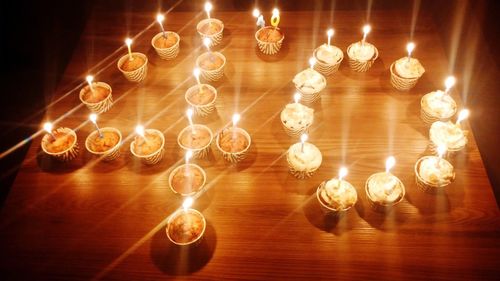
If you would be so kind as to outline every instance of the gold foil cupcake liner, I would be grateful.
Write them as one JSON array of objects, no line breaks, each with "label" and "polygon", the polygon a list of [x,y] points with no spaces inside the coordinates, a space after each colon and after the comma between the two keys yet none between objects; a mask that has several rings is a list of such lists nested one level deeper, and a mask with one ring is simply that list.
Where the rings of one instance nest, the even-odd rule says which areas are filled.
[{"label": "gold foil cupcake liner", "polygon": [[[199,244],[202,240],[204,236],[206,229],[206,220],[202,213],[194,209],[189,209],[185,210],[183,209],[179,209],[170,216],[167,222],[167,225],[165,229],[166,230],[166,234],[169,240],[176,245],[181,246],[195,246]],[[169,230],[169,228],[172,222],[172,220],[182,213],[183,212],[190,212],[194,213],[199,216],[202,220],[203,224],[203,227],[201,232],[199,236],[195,239],[186,243],[183,243],[177,242],[170,237]]]},{"label": "gold foil cupcake liner", "polygon": [[[454,181],[455,177],[455,173],[453,173],[453,177],[451,181],[449,183],[442,185],[433,184],[424,180],[420,175],[419,172],[419,168],[422,161],[428,158],[434,157],[436,156],[424,156],[417,161],[414,167],[415,177],[416,183],[418,188],[423,191],[427,193],[430,193],[434,194],[439,192],[445,189],[445,187],[449,185]],[[447,160],[442,159],[445,161]]]},{"label": "gold foil cupcake liner", "polygon": [[329,64],[322,61],[317,58],[316,56],[317,50],[321,47],[319,47],[315,49],[313,53],[316,59],[316,62],[314,66],[314,69],[319,72],[323,75],[325,76],[329,76],[338,71],[340,65],[344,57],[343,53],[342,51],[342,55],[338,61],[334,64]]},{"label": "gold foil cupcake liner", "polygon": [[190,148],[185,146],[181,144],[180,138],[186,130],[190,130],[191,126],[190,125],[181,130],[181,131],[178,136],[177,140],[178,144],[184,151],[188,151],[189,150],[193,152],[192,157],[196,159],[200,159],[205,158],[209,155],[210,149],[211,144],[213,140],[213,134],[209,127],[199,124],[192,125],[196,128],[202,128],[209,132],[210,136],[210,141],[206,146],[199,148]]},{"label": "gold foil cupcake liner", "polygon": [[116,159],[120,156],[120,149],[122,142],[122,136],[121,132],[117,129],[110,127],[103,127],[105,128],[100,128],[101,133],[109,131],[116,133],[119,137],[119,140],[117,144],[112,148],[106,151],[102,152],[97,152],[93,151],[90,147],[90,143],[91,139],[95,137],[98,133],[97,129],[91,133],[86,139],[85,144],[86,149],[92,154],[96,156],[102,157],[102,160],[107,162],[112,161]]},{"label": "gold foil cupcake liner", "polygon": [[[200,36],[201,36],[202,40],[205,38],[209,38],[211,41],[210,47],[216,46],[217,45],[221,43],[223,37],[224,25],[222,21],[218,19],[212,18],[208,19],[205,19],[200,21],[197,25],[197,31]],[[215,23],[221,26],[222,28],[220,31],[212,35],[205,34],[200,31],[202,26],[211,23]]]},{"label": "gold foil cupcake liner", "polygon": [[376,175],[377,174],[372,174],[367,180],[365,184],[365,192],[367,200],[374,211],[381,212],[385,212],[390,210],[395,206],[401,202],[402,202],[404,198],[406,193],[404,184],[398,179],[400,186],[401,184],[402,190],[402,194],[399,200],[397,201],[385,204],[386,203],[376,201],[371,198],[369,194],[369,183],[374,175]]},{"label": "gold foil cupcake liner", "polygon": [[152,153],[148,155],[142,155],[138,154],[134,151],[135,141],[135,140],[131,142],[130,146],[130,150],[133,155],[141,160],[142,163],[146,165],[154,165],[160,162],[162,159],[164,155],[165,149],[164,151],[165,139],[163,134],[161,131],[154,129],[146,129],[145,133],[153,134],[157,134],[161,137],[162,141],[162,143],[159,149],[153,153]]},{"label": "gold foil cupcake liner", "polygon": [[[281,39],[276,42],[266,42],[259,39],[258,36],[262,30],[271,28],[275,28],[270,26],[266,26],[258,30],[255,34],[255,38],[257,42],[259,50],[263,53],[267,55],[273,55],[279,52],[280,49],[282,45],[283,41],[285,37],[283,33],[281,34],[283,35]],[[277,30],[281,30],[278,27]]]},{"label": "gold foil cupcake liner", "polygon": [[205,87],[210,89],[215,95],[214,99],[210,102],[206,104],[202,105],[195,104],[190,101],[189,97],[196,93],[196,91],[199,91],[199,86],[197,85],[191,87],[186,91],[185,95],[185,99],[188,104],[192,107],[194,112],[197,116],[204,117],[214,112],[215,110],[215,105],[217,97],[217,91],[213,86],[206,84],[202,84],[202,87]]},{"label": "gold foil cupcake liner", "polygon": [[[198,165],[190,163],[188,164],[183,164],[175,168],[169,175],[168,183],[170,188],[173,193],[182,196],[190,196],[194,195],[199,192],[201,192],[204,188],[206,183],[206,179],[207,179],[206,173],[203,168]],[[188,193],[181,193],[176,190],[175,189],[172,184],[172,181],[175,174],[181,169],[186,169],[186,165],[193,167],[201,171],[203,177],[203,181],[201,185],[198,189],[198,190]]]},{"label": "gold foil cupcake liner", "polygon": [[354,44],[349,45],[347,49],[347,53],[349,58],[349,64],[351,69],[357,72],[365,72],[369,70],[374,63],[376,59],[377,59],[379,54],[378,50],[374,45],[375,54],[373,58],[369,60],[365,61],[358,60],[354,58],[350,57],[349,52],[350,48],[357,43],[352,43]]},{"label": "gold foil cupcake liner", "polygon": [[[243,150],[239,152],[227,152],[223,150],[220,146],[219,142],[221,133],[217,134],[216,139],[216,146],[226,161],[234,164],[239,162],[243,160],[247,157],[248,152],[251,145],[251,138],[247,131],[241,128],[237,127],[236,130],[241,133],[246,137],[248,142],[248,146]],[[227,131],[230,129],[227,129],[222,132]]]},{"label": "gold foil cupcake liner", "polygon": [[163,31],[157,34],[152,38],[151,43],[157,54],[159,55],[161,59],[167,60],[171,60],[177,57],[178,54],[180,50],[179,46],[180,40],[180,38],[178,34],[174,32],[170,31],[166,31],[167,36],[175,36],[177,40],[175,44],[172,46],[168,48],[159,48],[155,46],[154,42],[163,35]]},{"label": "gold foil cupcake liner", "polygon": [[[224,55],[222,53],[218,52],[206,52],[202,54],[196,59],[196,65],[200,70],[202,76],[205,80],[210,81],[217,81],[221,79],[223,77],[224,73],[224,68],[226,63],[226,59]],[[213,70],[207,70],[203,69],[200,65],[201,60],[206,56],[208,56],[210,53],[214,55],[218,56],[223,60],[223,64],[217,69]]]},{"label": "gold foil cupcake liner", "polygon": [[65,150],[57,153],[51,152],[46,149],[45,144],[50,141],[51,135],[47,134],[42,138],[41,146],[43,151],[48,155],[59,161],[64,162],[68,162],[74,159],[78,156],[79,150],[76,133],[72,129],[64,127],[53,130],[57,133],[64,134],[71,134],[74,138],[74,143]]},{"label": "gold foil cupcake liner", "polygon": [[395,88],[400,91],[407,91],[414,87],[417,83],[420,77],[414,78],[405,78],[398,75],[395,70],[395,62],[393,62],[390,67],[391,77],[390,82],[391,80],[391,85]]},{"label": "gold foil cupcake liner", "polygon": [[87,86],[81,89],[79,95],[79,97],[82,103],[87,106],[88,109],[93,112],[99,114],[103,113],[107,111],[112,107],[113,103],[112,92],[112,88],[107,83],[101,82],[94,82],[93,85],[105,88],[109,90],[109,94],[106,98],[101,101],[96,103],[92,103],[88,102],[83,99],[83,95],[86,94],[84,93],[91,90]]},{"label": "gold foil cupcake liner", "polygon": [[119,59],[117,64],[118,68],[123,74],[128,81],[135,82],[140,82],[144,80],[147,74],[147,68],[148,60],[146,55],[141,53],[135,52],[134,51],[131,55],[140,57],[145,61],[144,65],[137,69],[132,71],[127,71],[121,68],[121,67],[125,61],[125,60],[129,59],[129,55],[127,54],[123,56]]}]

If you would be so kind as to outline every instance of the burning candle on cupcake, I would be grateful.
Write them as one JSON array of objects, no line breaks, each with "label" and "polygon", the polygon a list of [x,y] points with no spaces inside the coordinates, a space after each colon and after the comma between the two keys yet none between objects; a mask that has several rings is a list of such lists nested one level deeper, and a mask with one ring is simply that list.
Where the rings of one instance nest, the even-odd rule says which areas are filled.
[{"label": "burning candle on cupcake", "polygon": [[441,121],[437,121],[432,124],[430,128],[429,135],[431,143],[430,148],[435,151],[441,145],[447,147],[448,154],[452,154],[461,150],[464,149],[468,142],[467,136],[467,132],[461,128],[460,122],[468,118],[469,114],[469,110],[464,109],[460,112],[455,124],[450,121],[445,122]]},{"label": "burning candle on cupcake", "polygon": [[165,17],[163,14],[159,13],[156,18],[156,20],[160,27],[161,32],[157,33],[151,40],[151,44],[157,53],[162,59],[169,60],[174,59],[178,55],[179,51],[179,46],[180,38],[178,34],[172,31],[165,31],[163,24]]},{"label": "burning candle on cupcake", "polygon": [[251,143],[251,138],[248,132],[242,128],[238,127],[238,123],[241,117],[237,112],[232,117],[232,126],[224,129],[217,135],[216,140],[216,145],[218,149],[222,154],[223,158],[227,161],[232,163],[236,163],[241,161],[247,156]]},{"label": "burning candle on cupcake", "polygon": [[135,129],[136,135],[134,139],[130,145],[130,150],[133,155],[142,161],[145,165],[153,165],[158,163],[162,160],[164,153],[165,138],[162,132],[158,130],[154,129],[145,129],[143,125],[138,125]]},{"label": "burning candle on cupcake", "polygon": [[296,138],[305,133],[312,124],[314,120],[314,109],[306,106],[299,103],[301,97],[300,93],[294,93],[294,103],[290,103],[285,106],[280,115],[281,121],[286,133],[290,136]]},{"label": "burning candle on cupcake", "polygon": [[84,87],[80,90],[79,97],[82,103],[86,105],[89,110],[96,113],[103,113],[107,111],[111,108],[113,104],[112,91],[111,87],[107,84],[103,82],[94,82],[94,76],[88,75],[86,79],[88,85]]},{"label": "burning candle on cupcake", "polygon": [[403,200],[405,193],[405,188],[401,180],[394,175],[389,171],[395,166],[396,161],[394,157],[391,156],[386,159],[386,168],[385,172],[376,173],[370,176],[366,182],[365,189],[368,200],[373,208],[378,211],[383,211],[397,204]]},{"label": "burning candle on cupcake", "polygon": [[146,55],[138,52],[132,52],[132,48],[131,48],[133,41],[131,38],[126,38],[125,42],[128,50],[128,54],[121,57],[118,61],[117,65],[119,70],[122,72],[126,79],[132,82],[140,82],[144,80],[146,76],[147,72],[147,66],[148,60]]},{"label": "burning candle on cupcake", "polygon": [[343,53],[341,49],[331,44],[331,39],[334,34],[334,29],[327,29],[327,35],[328,39],[327,43],[320,46],[314,50],[313,55],[316,60],[315,69],[325,76],[328,76],[332,74],[337,71],[344,57]]},{"label": "burning candle on cupcake", "polygon": [[319,185],[316,194],[318,200],[323,211],[327,213],[339,214],[348,210],[357,203],[357,193],[355,188],[348,182],[343,179],[347,176],[348,172],[347,168],[341,167],[338,174],[338,178],[334,178],[324,182]]},{"label": "burning candle on cupcake", "polygon": [[166,232],[167,236],[171,242],[179,246],[187,246],[195,244],[201,240],[205,232],[206,226],[206,221],[203,215],[198,211],[192,208],[194,200],[190,197],[187,197],[184,201],[181,208],[176,211],[168,218],[167,223]]},{"label": "burning candle on cupcake", "polygon": [[308,134],[302,134],[299,142],[294,144],[288,149],[286,155],[290,173],[299,179],[303,179],[311,177],[314,173],[321,166],[322,160],[322,155],[320,151],[313,143],[307,142],[308,138]]},{"label": "burning candle on cupcake", "polygon": [[191,87],[186,91],[185,96],[186,101],[193,109],[195,114],[199,116],[206,116],[215,111],[215,103],[217,96],[217,90],[213,86],[206,84],[202,84],[200,80],[200,76],[201,72],[199,68],[195,68],[193,71],[193,75],[197,81],[197,85]]},{"label": "burning candle on cupcake", "polygon": [[76,133],[70,128],[62,127],[55,129],[53,128],[53,124],[50,122],[45,122],[43,126],[44,131],[48,133],[43,136],[41,143],[42,150],[48,155],[49,155],[55,159],[64,162],[70,161],[76,158],[78,155],[79,147],[78,149],[77,137]]},{"label": "burning candle on cupcake", "polygon": [[207,15],[207,18],[201,21],[197,25],[197,33],[201,36],[202,40],[206,38],[210,38],[210,46],[214,46],[218,45],[222,41],[223,35],[224,25],[222,21],[218,19],[211,17],[211,12],[214,6],[209,2],[205,2],[204,9]]},{"label": "burning candle on cupcake", "polygon": [[455,174],[453,165],[450,162],[443,158],[448,148],[444,145],[439,145],[437,149],[437,156],[424,156],[417,161],[415,165],[415,171],[417,186],[421,188],[424,192],[435,193],[447,186],[455,179]]},{"label": "burning candle on cupcake", "polygon": [[361,41],[349,45],[347,49],[347,53],[349,58],[349,62],[351,69],[357,72],[366,72],[373,64],[378,57],[378,51],[376,47],[372,44],[366,42],[366,39],[371,30],[371,26],[367,24],[368,25],[363,26],[363,37]]},{"label": "burning candle on cupcake", "polygon": [[392,86],[398,90],[402,91],[406,91],[414,87],[418,81],[419,78],[424,74],[425,70],[421,64],[418,59],[410,57],[412,53],[415,48],[415,44],[413,42],[409,42],[406,47],[408,53],[406,57],[401,58],[393,63],[390,68],[391,74],[391,82]]},{"label": "burning candle on cupcake", "polygon": [[86,139],[85,144],[87,150],[92,154],[101,157],[105,161],[110,161],[114,160],[119,157],[120,153],[120,149],[122,138],[122,134],[118,129],[110,127],[106,127],[100,128],[97,122],[97,114],[90,114],[89,119],[94,126],[96,130],[91,133]]},{"label": "burning candle on cupcake", "polygon": [[301,94],[301,100],[306,103],[312,103],[319,99],[321,92],[326,86],[326,78],[321,74],[318,71],[314,70],[314,65],[315,67],[317,61],[313,56],[309,60],[309,65],[310,67],[302,71],[295,75],[293,82],[296,88]]},{"label": "burning candle on cupcake", "polygon": [[450,89],[455,85],[456,79],[452,76],[448,76],[445,81],[445,90],[443,91],[439,90],[431,92],[423,96],[421,100],[421,119],[427,124],[431,124],[437,121],[441,121],[445,122],[450,120],[454,116],[457,111],[457,105],[453,98],[449,94]]},{"label": "burning candle on cupcake", "polygon": [[210,50],[210,44],[211,39],[205,37],[202,44],[207,48],[207,52],[200,55],[196,60],[196,65],[200,70],[201,74],[205,80],[210,81],[215,81],[219,80],[223,77],[224,73],[224,67],[226,63],[226,57],[222,53],[218,52],[214,52]]},{"label": "burning candle on cupcake", "polygon": [[278,26],[280,22],[280,12],[276,7],[272,12],[271,22],[271,26],[265,26],[265,22],[262,15],[259,13],[257,24],[262,27],[255,33],[255,37],[257,41],[259,49],[261,52],[267,55],[273,55],[279,52],[283,42],[285,36]]},{"label": "burning candle on cupcake", "polygon": [[190,108],[185,112],[189,122],[189,126],[184,128],[179,134],[177,140],[180,147],[185,151],[191,151],[194,158],[204,158],[208,156],[210,150],[210,146],[213,139],[213,134],[209,127],[199,124],[194,124],[192,120],[193,114],[193,109]]},{"label": "burning candle on cupcake", "polygon": [[191,150],[186,150],[184,159],[186,163],[177,167],[170,173],[169,178],[169,185],[172,191],[176,194],[183,196],[190,196],[194,195],[202,190],[205,185],[206,181],[206,174],[204,170],[199,166],[193,163],[189,163],[191,159],[194,155]]}]

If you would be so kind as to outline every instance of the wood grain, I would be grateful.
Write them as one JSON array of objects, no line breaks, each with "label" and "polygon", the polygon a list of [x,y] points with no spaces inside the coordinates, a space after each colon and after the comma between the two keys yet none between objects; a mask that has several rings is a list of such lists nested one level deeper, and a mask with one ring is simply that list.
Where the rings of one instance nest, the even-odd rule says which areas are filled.
[{"label": "wood grain", "polygon": [[[271,58],[261,55],[256,47],[254,21],[250,13],[226,12],[213,14],[225,23],[224,39],[219,49],[228,59],[224,80],[213,84],[218,90],[217,115],[195,120],[217,131],[227,124],[235,110],[242,114],[241,126],[251,134],[253,143],[249,157],[237,166],[227,165],[216,152],[207,160],[195,161],[207,171],[209,189],[194,204],[209,220],[205,240],[196,249],[180,250],[170,244],[164,232],[165,218],[182,203],[168,188],[168,174],[183,158],[175,137],[186,125],[184,92],[196,82],[191,75],[197,55],[203,52],[194,26],[203,17],[202,13],[174,12],[168,15],[167,30],[177,31],[182,38],[180,55],[173,61],[161,61],[150,45],[150,40],[158,31],[154,25],[137,40],[132,49],[148,54],[150,62],[147,80],[139,85],[127,82],[116,68],[116,60],[127,51],[123,48],[100,64],[107,67],[95,79],[111,84],[116,103],[110,111],[100,116],[100,125],[118,127],[127,140],[122,148],[123,156],[115,162],[102,164],[83,150],[76,160],[66,165],[55,164],[39,154],[40,139],[34,140],[0,216],[0,268],[3,279],[69,280],[92,279],[148,280],[167,279],[248,279],[291,280],[340,279],[397,280],[420,279],[445,280],[493,280],[499,274],[500,234],[499,212],[473,136],[466,152],[453,159],[458,178],[443,195],[431,195],[420,192],[414,182],[413,165],[420,156],[427,154],[428,130],[419,118],[419,101],[423,94],[442,87],[448,63],[432,19],[425,14],[420,16],[415,35],[417,46],[414,55],[421,60],[427,71],[415,88],[408,93],[398,93],[390,86],[388,66],[403,55],[410,28],[410,12],[393,10],[372,12],[373,31],[367,39],[379,48],[380,58],[367,73],[352,73],[345,59],[338,73],[331,77],[320,101],[314,107],[316,111],[310,139],[323,153],[323,165],[311,179],[300,181],[288,174],[284,152],[295,140],[289,138],[281,128],[279,113],[294,93],[293,76],[305,67],[313,49],[325,40],[324,32],[329,25],[329,13],[283,12],[281,26],[287,37],[278,56]],[[52,106],[48,109],[47,118],[53,120],[64,114],[68,114],[59,124],[77,129],[80,145],[93,128],[86,120],[89,112],[78,101],[78,86],[92,66],[104,59],[121,45],[126,33],[135,34],[153,22],[153,15],[143,13],[119,14],[107,13],[105,19],[96,16],[83,35]],[[394,173],[400,177],[407,189],[407,199],[391,213],[384,215],[370,211],[364,192],[364,183],[370,174],[383,170],[385,158],[391,153],[398,159]],[[356,206],[339,220],[323,217],[313,192],[321,182],[334,176],[341,164],[349,167],[347,180],[355,186],[360,198]],[[166,156],[161,163],[152,167],[143,166],[131,156],[128,149],[133,128],[139,122],[163,131],[166,138]],[[343,49],[361,37],[360,30],[364,17],[363,12],[335,12],[333,43]]]}]

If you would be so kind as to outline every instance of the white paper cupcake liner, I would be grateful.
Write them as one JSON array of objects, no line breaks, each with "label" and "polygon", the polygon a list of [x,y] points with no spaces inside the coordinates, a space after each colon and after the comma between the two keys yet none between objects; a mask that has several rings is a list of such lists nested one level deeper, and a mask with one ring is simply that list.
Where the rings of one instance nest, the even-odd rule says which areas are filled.
[{"label": "white paper cupcake liner", "polygon": [[323,181],[318,187],[316,191],[316,197],[320,205],[321,209],[325,214],[334,215],[340,215],[346,212],[350,209],[355,205],[357,201],[357,196],[356,198],[356,202],[351,206],[347,208],[343,209],[335,209],[330,206],[325,204],[321,198],[321,191],[326,183],[326,181]]},{"label": "white paper cupcake liner", "polygon": [[393,62],[390,67],[391,77],[390,82],[391,80],[391,85],[395,88],[400,91],[407,91],[414,87],[417,83],[420,77],[414,78],[405,78],[398,75],[395,70],[395,62]]},{"label": "white paper cupcake liner", "polygon": [[446,117],[442,117],[434,114],[431,112],[426,111],[424,108],[424,101],[425,97],[430,94],[425,94],[421,99],[421,103],[420,101],[421,107],[420,116],[424,123],[428,125],[432,125],[433,122],[440,121],[446,122],[448,121],[456,114],[457,110],[456,103],[455,105],[455,109],[451,115]]},{"label": "white paper cupcake liner", "polygon": [[203,168],[198,165],[190,163],[187,164],[190,167],[199,169],[201,172],[203,176],[203,181],[201,185],[197,191],[194,191],[190,193],[181,193],[176,190],[175,189],[172,184],[172,181],[175,174],[181,169],[186,169],[186,164],[182,164],[174,169],[169,175],[168,183],[170,188],[173,193],[182,196],[191,196],[196,194],[197,193],[202,192],[205,186],[207,177],[205,172]]},{"label": "white paper cupcake liner", "polygon": [[112,148],[107,151],[101,152],[97,152],[93,151],[90,147],[90,140],[96,137],[98,133],[97,129],[91,133],[87,138],[85,142],[85,146],[87,150],[88,151],[92,154],[101,157],[103,161],[112,161],[116,159],[120,156],[120,149],[122,141],[122,135],[120,131],[118,129],[110,127],[103,127],[105,128],[100,128],[101,133],[108,132],[113,132],[119,135],[119,140],[117,144]]},{"label": "white paper cupcake liner", "polygon": [[99,102],[95,103],[91,103],[84,100],[83,97],[84,93],[91,90],[87,86],[81,89],[80,92],[79,97],[82,103],[86,105],[89,110],[95,113],[101,114],[107,111],[112,107],[113,103],[112,92],[112,88],[107,83],[101,82],[96,82],[92,84],[99,87],[107,88],[109,90],[109,94],[106,98]]},{"label": "white paper cupcake liner", "polygon": [[157,134],[161,137],[162,141],[162,143],[159,149],[155,152],[151,154],[147,155],[142,155],[138,154],[134,151],[135,141],[135,140],[131,142],[130,146],[130,150],[133,155],[141,160],[142,163],[146,165],[154,165],[158,163],[162,160],[164,154],[164,150],[165,140],[163,133],[161,131],[154,129],[146,129],[145,133],[154,134],[152,133]]},{"label": "white paper cupcake liner", "polygon": [[[226,63],[226,59],[224,55],[222,53],[218,52],[206,52],[202,54],[196,59],[196,65],[200,70],[202,76],[205,80],[210,81],[217,81],[221,79],[223,77],[224,73],[224,68]],[[213,70],[206,70],[201,67],[200,68],[200,63],[202,59],[203,59],[210,54],[210,53],[214,55],[218,56],[223,60],[223,64],[217,69]]]},{"label": "white paper cupcake liner", "polygon": [[154,36],[151,41],[151,44],[161,59],[167,60],[171,60],[175,58],[178,54],[180,50],[179,46],[180,38],[178,34],[174,32],[170,31],[166,31],[167,36],[175,36],[177,40],[177,42],[172,46],[168,48],[160,48],[156,47],[154,43],[159,37],[163,36],[163,32],[161,32]]},{"label": "white paper cupcake liner", "polygon": [[282,122],[283,127],[287,135],[293,138],[298,138],[303,134],[308,132],[309,126],[304,128],[298,129],[291,129],[289,128]]},{"label": "white paper cupcake liner", "polygon": [[329,76],[338,71],[340,65],[344,57],[342,51],[342,55],[340,59],[334,64],[329,64],[322,61],[317,58],[316,56],[317,50],[321,47],[319,47],[315,49],[313,53],[316,59],[316,62],[314,66],[314,69],[319,72],[325,76]]},{"label": "white paper cupcake liner", "polygon": [[349,51],[352,46],[357,43],[352,43],[354,44],[349,45],[347,49],[347,53],[349,58],[349,64],[351,69],[357,72],[365,72],[371,68],[375,61],[378,57],[379,53],[377,48],[374,45],[375,54],[373,58],[367,61],[364,61],[358,60],[349,56]]},{"label": "white paper cupcake liner", "polygon": [[251,145],[251,138],[247,131],[241,128],[237,127],[236,131],[242,134],[246,137],[248,142],[248,146],[243,150],[239,152],[233,152],[235,153],[223,151],[219,143],[220,134],[224,132],[226,133],[230,133],[233,129],[226,129],[222,132],[216,135],[216,145],[217,149],[221,152],[222,155],[225,160],[232,163],[236,163],[241,161],[246,158],[248,152]]},{"label": "white paper cupcake liner", "polygon": [[186,130],[191,130],[191,126],[188,126],[181,130],[181,131],[178,135],[177,141],[179,146],[185,151],[191,150],[193,154],[192,157],[196,159],[200,159],[205,158],[207,157],[210,151],[211,144],[213,140],[213,134],[209,127],[199,124],[194,124],[194,127],[199,129],[203,129],[208,131],[210,135],[210,141],[206,146],[199,148],[190,148],[185,146],[181,144],[180,138]]},{"label": "white paper cupcake liner", "polygon": [[[268,29],[270,28],[274,29],[274,27],[268,26],[267,26],[258,30],[255,34],[255,38],[257,41],[258,46],[260,51],[265,54],[268,55],[273,55],[279,52],[280,49],[282,45],[283,41],[285,37],[283,33],[282,32],[282,37],[279,41],[275,42],[269,42],[261,41],[258,37],[259,33],[264,29]],[[276,29],[280,30],[279,28]]]},{"label": "white paper cupcake liner", "polygon": [[372,174],[367,180],[365,184],[365,192],[367,200],[369,203],[372,209],[379,212],[383,212],[388,211],[398,204],[404,199],[405,195],[406,189],[402,182],[398,179],[399,182],[403,190],[401,198],[397,201],[386,204],[385,203],[372,200],[372,199],[369,194],[369,188],[368,184],[372,178],[375,174]]},{"label": "white paper cupcake liner", "polygon": [[79,148],[77,140],[77,135],[72,129],[63,127],[53,130],[57,133],[66,134],[71,134],[74,138],[74,143],[64,151],[55,153],[51,152],[46,149],[45,144],[50,141],[51,135],[47,134],[42,138],[41,146],[43,151],[48,155],[49,155],[55,159],[65,163],[74,159],[78,156]]},{"label": "white paper cupcake liner", "polygon": [[[166,233],[167,236],[170,241],[176,245],[181,246],[194,246],[198,244],[203,239],[206,228],[206,220],[204,216],[198,211],[194,209],[189,209],[185,210],[183,209],[179,209],[170,216],[167,222]],[[202,219],[203,223],[203,227],[201,232],[199,236],[195,239],[194,240],[187,243],[181,243],[177,242],[170,237],[169,231],[169,227],[171,224],[172,220],[178,216],[178,215],[183,212],[190,212],[194,213],[200,217]]]},{"label": "white paper cupcake liner", "polygon": [[319,166],[312,169],[306,170],[301,170],[294,166],[289,159],[288,154],[287,155],[287,161],[289,168],[289,172],[294,176],[299,179],[304,179],[312,177],[312,176],[319,168]]},{"label": "white paper cupcake liner", "polygon": [[[431,157],[432,156],[424,156],[417,161],[414,167],[414,168],[416,183],[420,190],[421,190],[427,193],[437,193],[445,189],[445,187],[451,184],[455,178],[455,173],[453,174],[453,178],[450,183],[443,185],[439,185],[433,184],[424,180],[420,175],[419,172],[420,163],[424,160]],[[448,160],[442,159],[442,161],[446,161]]]},{"label": "white paper cupcake liner", "polygon": [[197,116],[199,116],[203,117],[208,115],[215,111],[215,104],[217,97],[217,91],[213,86],[206,84],[201,84],[202,87],[209,88],[215,95],[214,100],[204,105],[199,105],[192,103],[189,99],[189,97],[199,91],[199,86],[197,85],[191,87],[186,91],[185,95],[185,99],[188,104],[193,108],[194,112]]},{"label": "white paper cupcake liner", "polygon": [[135,82],[140,82],[144,80],[147,74],[147,67],[148,61],[147,56],[141,53],[135,52],[134,51],[131,55],[141,57],[145,61],[144,65],[137,69],[132,71],[127,71],[122,69],[121,67],[123,64],[125,60],[129,59],[129,55],[127,54],[123,56],[119,59],[117,64],[118,68],[123,74],[128,81]]},{"label": "white paper cupcake liner", "polygon": [[310,93],[312,92],[305,92],[294,83],[297,90],[301,95],[301,102],[307,104],[311,104],[320,99],[321,95],[321,92],[325,89],[326,85],[326,78],[321,73],[317,72],[318,75],[321,75],[321,78],[323,82],[323,87],[317,91]]},{"label": "white paper cupcake liner", "polygon": [[[222,21],[218,19],[212,18],[208,19],[205,19],[200,21],[197,25],[197,31],[199,35],[200,35],[202,39],[207,38],[211,39],[211,42],[210,47],[216,46],[217,45],[221,43],[223,37],[224,25]],[[200,31],[202,26],[209,23],[214,23],[219,25],[223,27],[222,28],[218,33],[211,35],[205,34]]]},{"label": "white paper cupcake liner", "polygon": [[[442,157],[449,158],[454,157],[456,154],[463,150],[464,150],[467,145],[467,142],[464,146],[456,148],[452,147],[448,147],[444,156]],[[428,147],[430,151],[434,154],[438,154],[437,149],[437,145],[432,142],[432,139],[429,143]]]}]

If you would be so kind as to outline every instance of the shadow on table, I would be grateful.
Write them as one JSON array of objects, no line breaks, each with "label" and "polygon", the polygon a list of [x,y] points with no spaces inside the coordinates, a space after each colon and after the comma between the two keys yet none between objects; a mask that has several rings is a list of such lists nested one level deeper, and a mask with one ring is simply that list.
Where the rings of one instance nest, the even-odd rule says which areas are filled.
[{"label": "shadow on table", "polygon": [[415,212],[415,208],[405,199],[397,205],[387,209],[383,211],[373,209],[365,196],[358,194],[358,201],[355,207],[360,217],[373,227],[379,230],[386,231],[391,231],[396,229],[404,224],[410,217],[412,212]]},{"label": "shadow on table", "polygon": [[79,149],[78,154],[76,158],[70,161],[66,162],[62,162],[58,160],[51,156],[44,153],[40,146],[38,147],[36,157],[37,164],[42,171],[49,173],[58,174],[62,174],[71,173],[81,168],[85,165],[82,160],[81,157],[82,152],[82,148],[80,146]]},{"label": "shadow on table", "polygon": [[193,246],[178,246],[173,243],[167,238],[164,227],[153,236],[150,246],[150,253],[152,260],[156,267],[166,274],[171,275],[189,275],[202,269],[212,258],[217,242],[216,233],[212,224],[208,220],[204,236],[200,242]]}]

